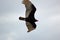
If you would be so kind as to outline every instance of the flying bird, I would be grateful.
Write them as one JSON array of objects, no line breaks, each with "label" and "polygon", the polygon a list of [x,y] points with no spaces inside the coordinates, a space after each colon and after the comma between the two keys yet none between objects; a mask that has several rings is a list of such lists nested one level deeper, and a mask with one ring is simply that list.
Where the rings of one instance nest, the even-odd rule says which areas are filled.
[{"label": "flying bird", "polygon": [[39,20],[36,20],[34,16],[36,9],[36,7],[31,3],[32,2],[28,0],[24,0],[21,2],[25,5],[26,11],[25,18],[23,17],[19,17],[19,20],[22,20],[26,22],[26,24],[28,31],[26,32],[29,32],[35,29],[36,27],[35,21],[36,22]]}]

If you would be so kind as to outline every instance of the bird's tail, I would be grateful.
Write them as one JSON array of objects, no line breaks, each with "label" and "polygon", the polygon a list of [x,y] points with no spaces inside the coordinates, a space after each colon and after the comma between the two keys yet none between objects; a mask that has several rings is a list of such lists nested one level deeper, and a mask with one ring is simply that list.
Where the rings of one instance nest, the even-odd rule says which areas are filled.
[{"label": "bird's tail", "polygon": [[19,17],[19,20],[21,20],[25,21],[25,18],[23,17]]}]

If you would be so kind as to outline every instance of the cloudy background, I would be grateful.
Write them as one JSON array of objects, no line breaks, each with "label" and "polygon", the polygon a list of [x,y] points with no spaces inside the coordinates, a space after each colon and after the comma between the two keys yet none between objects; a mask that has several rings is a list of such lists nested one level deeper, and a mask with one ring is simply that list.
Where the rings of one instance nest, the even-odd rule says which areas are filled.
[{"label": "cloudy background", "polygon": [[36,6],[37,10],[35,16],[35,18],[39,20],[40,21],[36,22],[37,26],[36,30],[33,31],[29,33],[27,33],[27,29],[25,23],[26,22],[21,21],[18,19],[20,15],[21,16],[25,16],[25,8],[23,4],[20,2],[23,0],[0,0],[0,40],[60,40],[60,0],[31,0],[32,3]]}]

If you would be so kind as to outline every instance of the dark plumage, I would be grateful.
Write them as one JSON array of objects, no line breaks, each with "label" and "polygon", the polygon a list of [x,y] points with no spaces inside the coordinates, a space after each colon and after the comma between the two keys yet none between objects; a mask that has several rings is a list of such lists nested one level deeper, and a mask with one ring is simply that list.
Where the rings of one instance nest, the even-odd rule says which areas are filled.
[{"label": "dark plumage", "polygon": [[36,9],[34,5],[33,4],[31,5],[32,9],[29,15],[26,19],[26,21],[30,22],[33,26],[35,29],[36,27],[35,21],[36,22],[37,21],[34,16]]},{"label": "dark plumage", "polygon": [[[25,20],[26,21],[26,25],[28,29],[28,33],[29,32],[35,29],[36,27],[35,21],[36,22],[37,21],[34,16],[36,9],[36,7],[31,3],[30,2],[31,6],[30,4],[31,9],[28,10],[26,6],[27,13],[29,10],[30,12],[29,11],[29,15],[26,15],[29,17],[23,18],[24,17],[19,17],[19,20]],[[30,10],[31,10],[32,11],[30,11]]]}]

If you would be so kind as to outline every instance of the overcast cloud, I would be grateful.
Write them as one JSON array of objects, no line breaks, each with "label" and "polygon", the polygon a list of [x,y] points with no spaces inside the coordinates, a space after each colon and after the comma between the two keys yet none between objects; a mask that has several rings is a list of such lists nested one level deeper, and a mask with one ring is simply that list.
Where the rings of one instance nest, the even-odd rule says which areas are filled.
[{"label": "overcast cloud", "polygon": [[60,0],[31,0],[32,3],[36,6],[37,10],[35,14],[35,18],[39,20],[40,21],[36,22],[37,26],[37,28],[33,31],[29,33],[27,33],[27,29],[25,23],[26,22],[21,21],[18,19],[20,15],[21,16],[25,16],[25,8],[23,4],[22,3],[21,4],[22,0],[0,0],[0,40],[60,40]]}]

